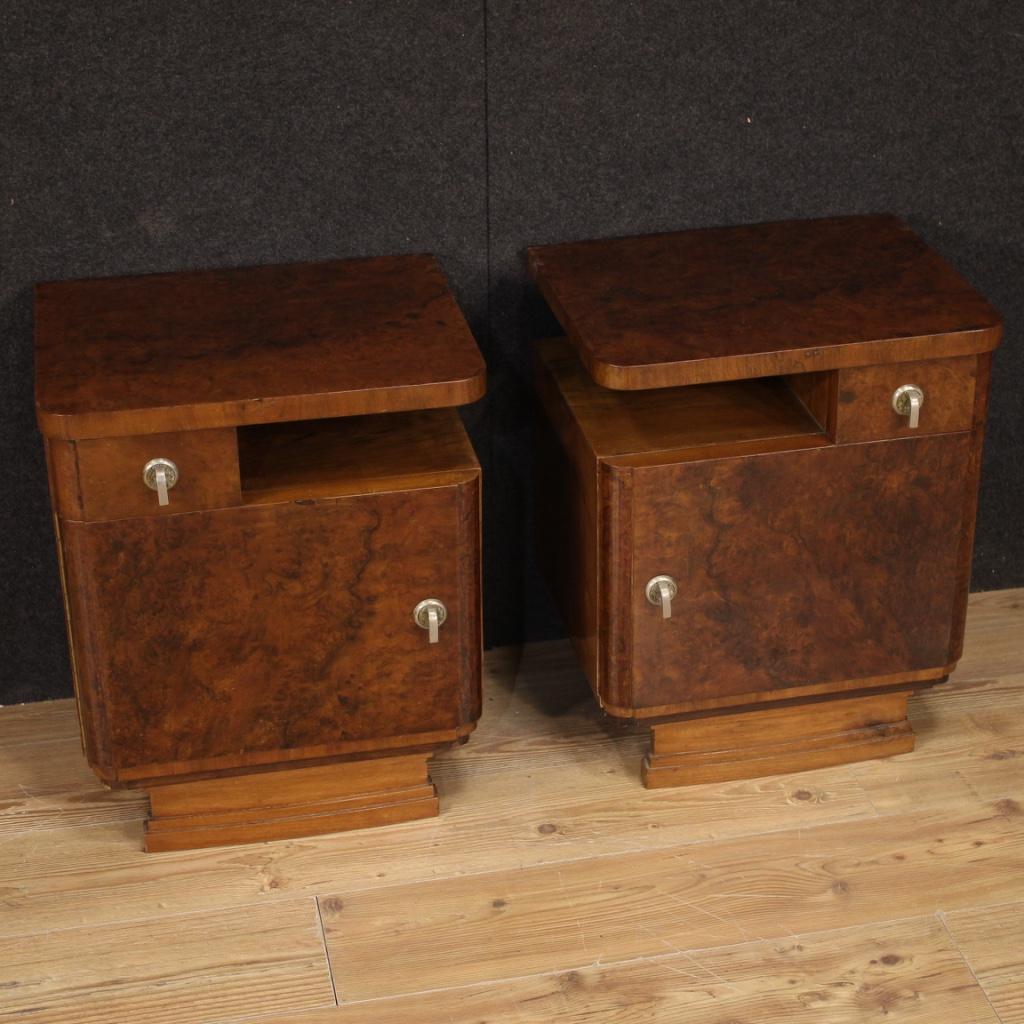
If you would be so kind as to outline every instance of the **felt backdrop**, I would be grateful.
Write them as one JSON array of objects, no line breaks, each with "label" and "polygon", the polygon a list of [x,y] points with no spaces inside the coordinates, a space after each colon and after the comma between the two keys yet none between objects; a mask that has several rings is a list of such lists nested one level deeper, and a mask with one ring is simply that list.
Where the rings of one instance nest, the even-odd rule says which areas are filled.
[{"label": "felt backdrop", "polygon": [[898,2],[525,2],[277,0],[175,4],[141,0],[95,5],[56,0],[0,0],[0,417],[0,703],[68,695],[70,682],[43,461],[33,416],[30,288],[37,280],[421,251],[439,255],[489,363],[490,395],[465,415],[485,471],[485,618],[489,644],[559,635],[561,626],[538,575],[530,542],[533,507],[528,339],[554,326],[524,274],[526,244],[749,221],[888,210],[901,214],[1005,312],[1008,334],[996,361],[974,569],[975,589],[1024,585],[1024,536],[1016,514],[1024,498],[1024,467],[1014,444],[1021,432],[1024,218],[1021,125],[1024,102],[1024,6],[1009,0]]}]

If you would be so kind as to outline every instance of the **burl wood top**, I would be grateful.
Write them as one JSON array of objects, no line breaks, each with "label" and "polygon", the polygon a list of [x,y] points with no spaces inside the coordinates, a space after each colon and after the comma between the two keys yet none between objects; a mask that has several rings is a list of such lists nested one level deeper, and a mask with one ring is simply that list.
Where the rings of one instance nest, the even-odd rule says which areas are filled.
[{"label": "burl wood top", "polygon": [[901,220],[888,214],[784,222],[542,246],[529,249],[529,269],[596,382],[612,389],[642,389],[977,353],[995,348],[1001,336],[1001,318],[997,311]]},{"label": "burl wood top", "polygon": [[35,296],[37,413],[43,434],[72,439],[376,413],[464,404],[483,396],[486,367],[437,261],[427,254],[356,260],[44,283],[37,286]]}]

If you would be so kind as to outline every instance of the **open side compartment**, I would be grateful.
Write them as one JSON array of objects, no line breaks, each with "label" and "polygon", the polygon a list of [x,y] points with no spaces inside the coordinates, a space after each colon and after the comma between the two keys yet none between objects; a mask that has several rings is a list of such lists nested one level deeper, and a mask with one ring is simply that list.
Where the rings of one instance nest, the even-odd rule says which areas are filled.
[{"label": "open side compartment", "polygon": [[450,408],[238,427],[239,464],[243,504],[265,504],[458,483],[479,472],[478,463],[457,411]]}]

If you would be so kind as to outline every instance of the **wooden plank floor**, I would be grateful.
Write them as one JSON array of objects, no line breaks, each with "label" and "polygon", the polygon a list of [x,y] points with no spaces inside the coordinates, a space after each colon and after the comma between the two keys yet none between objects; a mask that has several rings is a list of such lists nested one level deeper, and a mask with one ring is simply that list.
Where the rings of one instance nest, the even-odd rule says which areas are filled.
[{"label": "wooden plank floor", "polygon": [[644,736],[602,720],[564,642],[489,654],[484,720],[468,744],[435,760],[442,817],[378,830],[270,844],[157,855],[141,853],[143,796],[104,791],[82,762],[73,705],[65,701],[0,709],[0,1021],[118,1024],[173,1022],[293,1024],[542,1022],[850,1022],[877,1021],[1024,1023],[1024,590],[973,595],[965,657],[952,681],[911,702],[919,749],[900,758],[788,776],[675,790],[644,791],[638,780]]}]

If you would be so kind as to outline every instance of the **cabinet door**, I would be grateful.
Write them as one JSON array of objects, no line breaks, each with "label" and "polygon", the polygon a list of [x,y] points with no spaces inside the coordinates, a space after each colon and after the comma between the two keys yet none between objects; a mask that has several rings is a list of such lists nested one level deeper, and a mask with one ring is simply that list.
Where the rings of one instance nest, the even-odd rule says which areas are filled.
[{"label": "cabinet door", "polygon": [[[946,666],[950,659],[950,630],[960,573],[970,435],[958,434],[638,468],[621,472],[610,493],[633,557],[624,557],[611,598],[629,609],[619,688],[635,708],[648,708],[899,674]],[[660,573],[676,578],[679,588],[669,620],[645,599],[645,582]]]},{"label": "cabinet door", "polygon": [[[120,779],[141,778],[156,772],[174,774],[388,747],[453,737],[479,715],[479,537],[478,482],[457,485],[110,522],[65,524],[65,541],[74,602],[71,620],[87,663],[80,667],[99,707],[97,757]],[[449,611],[435,645],[413,619],[413,607],[427,596],[441,599]]]}]

